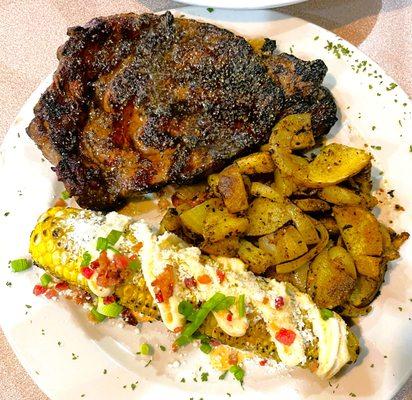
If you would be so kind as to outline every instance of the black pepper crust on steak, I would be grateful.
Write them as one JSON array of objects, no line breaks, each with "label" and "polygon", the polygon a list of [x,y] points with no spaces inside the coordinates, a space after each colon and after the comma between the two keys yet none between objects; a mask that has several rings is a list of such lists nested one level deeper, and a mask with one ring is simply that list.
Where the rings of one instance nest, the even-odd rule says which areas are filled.
[{"label": "black pepper crust on steak", "polygon": [[105,210],[117,208],[128,199],[144,192],[153,191],[169,183],[188,183],[220,168],[236,156],[251,149],[267,140],[276,121],[282,116],[295,112],[311,111],[316,135],[326,133],[335,121],[336,107],[331,95],[321,84],[327,68],[321,60],[307,63],[288,55],[272,55],[275,44],[271,41],[267,51],[257,54],[245,39],[213,25],[182,18],[175,18],[168,12],[162,15],[144,14],[124,14],[93,19],[85,26],[68,29],[69,40],[58,50],[59,65],[51,85],[43,94],[34,109],[35,117],[27,129],[29,135],[52,164],[58,177],[82,207]]}]

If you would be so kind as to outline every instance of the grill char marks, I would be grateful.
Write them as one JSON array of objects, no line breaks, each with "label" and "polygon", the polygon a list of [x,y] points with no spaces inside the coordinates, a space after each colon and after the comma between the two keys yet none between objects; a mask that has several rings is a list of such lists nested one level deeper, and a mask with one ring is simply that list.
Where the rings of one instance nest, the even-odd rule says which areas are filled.
[{"label": "grill char marks", "polygon": [[[185,183],[193,181],[222,166],[234,157],[267,140],[278,117],[292,112],[311,111],[315,121],[323,121],[326,114],[336,113],[336,108],[330,95],[330,102],[316,101],[326,89],[319,87],[323,78],[314,67],[309,68],[300,60],[272,62],[277,56],[256,54],[246,40],[216,26],[182,18],[175,18],[169,13],[160,16],[149,14],[124,14],[94,19],[85,26],[68,29],[69,39],[58,51],[59,66],[54,75],[53,82],[43,95],[35,108],[35,116],[28,129],[28,133],[45,155],[54,165],[58,177],[82,207],[105,210],[117,208],[126,200],[140,193],[155,190],[169,183]],[[311,91],[301,102],[298,98],[304,90],[305,80]],[[325,133],[326,124],[316,123],[320,133]],[[326,104],[326,110],[319,105]]]}]

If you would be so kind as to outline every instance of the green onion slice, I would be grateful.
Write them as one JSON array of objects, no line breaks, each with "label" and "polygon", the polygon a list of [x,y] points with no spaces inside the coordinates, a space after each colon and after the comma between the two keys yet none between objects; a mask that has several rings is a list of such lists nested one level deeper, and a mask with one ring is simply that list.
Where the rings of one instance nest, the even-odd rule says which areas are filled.
[{"label": "green onion slice", "polygon": [[230,372],[234,375],[235,379],[239,381],[241,383],[243,383],[244,375],[245,377],[245,372],[241,367],[237,365],[234,365],[230,367],[229,372]]},{"label": "green onion slice", "polygon": [[102,251],[107,249],[108,245],[108,241],[107,238],[99,237],[98,236],[96,248],[98,251]]},{"label": "green onion slice", "polygon": [[153,354],[153,349],[151,345],[147,343],[143,343],[140,348],[140,353],[143,355],[149,355]]},{"label": "green onion slice", "polygon": [[52,281],[52,277],[49,274],[45,273],[40,277],[40,282],[43,287],[47,287],[50,282]]},{"label": "green onion slice", "polygon": [[220,302],[214,309],[214,311],[221,311],[229,309],[235,302],[235,300],[236,300],[234,296],[226,296],[225,299]]},{"label": "green onion slice", "polygon": [[137,260],[132,260],[130,261],[128,267],[129,265],[129,267],[132,271],[136,271],[140,269],[141,265],[140,262],[136,259]]},{"label": "green onion slice", "polygon": [[117,230],[113,230],[108,234],[107,238],[108,244],[113,245],[111,246],[115,245],[122,235],[122,232]]},{"label": "green onion slice", "polygon": [[238,313],[241,318],[245,316],[245,295],[243,294],[238,296]]},{"label": "green onion slice", "polygon": [[96,307],[93,307],[91,311],[91,313],[94,318],[97,322],[103,322],[107,317],[99,312],[98,312]]},{"label": "green onion slice", "polygon": [[90,264],[91,260],[92,257],[91,257],[90,253],[86,251],[83,255],[82,262],[81,261],[81,266],[88,266]]},{"label": "green onion slice", "polygon": [[226,298],[224,294],[217,292],[210,299],[203,303],[199,310],[194,314],[192,322],[185,327],[181,335],[176,339],[175,344],[179,346],[182,346],[186,345],[192,341],[192,336],[202,324],[210,312],[216,309]]},{"label": "green onion slice", "polygon": [[64,200],[66,200],[70,198],[70,195],[68,191],[66,190],[61,193],[61,198]]},{"label": "green onion slice", "polygon": [[98,298],[97,308],[97,312],[98,312],[103,315],[108,317],[115,318],[122,312],[123,308],[123,306],[122,306],[116,302],[115,302],[108,304],[104,304],[104,301],[102,297]]},{"label": "green onion slice", "polygon": [[200,350],[206,354],[209,354],[212,350],[212,346],[210,344],[206,343],[202,343],[200,346]]},{"label": "green onion slice", "polygon": [[330,310],[326,308],[321,308],[320,311],[321,316],[323,320],[328,320],[328,319],[333,317],[334,315],[333,311]]},{"label": "green onion slice", "polygon": [[10,265],[13,271],[16,272],[21,272],[30,268],[31,267],[31,263],[26,259],[17,259],[10,261]]}]

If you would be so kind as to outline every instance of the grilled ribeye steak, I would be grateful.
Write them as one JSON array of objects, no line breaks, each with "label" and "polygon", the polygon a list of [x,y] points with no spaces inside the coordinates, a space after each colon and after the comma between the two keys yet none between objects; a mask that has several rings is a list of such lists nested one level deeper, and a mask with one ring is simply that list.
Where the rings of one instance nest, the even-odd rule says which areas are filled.
[{"label": "grilled ribeye steak", "polygon": [[[216,26],[182,18],[175,18],[169,13],[160,16],[149,14],[125,14],[94,19],[84,27],[76,27],[68,30],[69,39],[58,51],[59,66],[53,77],[53,82],[43,95],[34,109],[35,117],[28,128],[28,133],[54,167],[58,177],[81,206],[94,209],[113,209],[137,194],[154,190],[170,183],[184,183],[192,181],[222,166],[232,158],[267,140],[277,119],[299,108],[299,98],[286,90],[287,86],[270,64],[271,55],[256,55],[246,40]],[[323,76],[310,77],[312,86],[319,89]],[[290,70],[292,77],[300,72]]]}]

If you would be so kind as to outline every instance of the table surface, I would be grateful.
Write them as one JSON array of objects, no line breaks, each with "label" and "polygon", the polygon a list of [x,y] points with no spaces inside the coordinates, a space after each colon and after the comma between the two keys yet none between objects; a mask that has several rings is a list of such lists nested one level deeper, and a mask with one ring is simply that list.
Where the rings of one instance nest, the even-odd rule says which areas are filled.
[{"label": "table surface", "polygon": [[[21,106],[36,87],[55,67],[55,53],[58,46],[65,41],[66,27],[84,23],[96,16],[125,12],[157,11],[181,6],[169,1],[141,0],[43,0],[1,0],[0,9],[0,90],[3,94],[0,98],[0,143]],[[412,22],[412,0],[311,0],[304,3],[279,9],[282,12],[308,20],[334,32],[355,45],[377,62],[410,95],[412,94],[412,36],[410,27]],[[19,363],[0,329],[0,400],[23,400],[30,399],[43,400],[47,398],[35,385]],[[395,400],[412,400],[412,378],[399,393]]]}]

